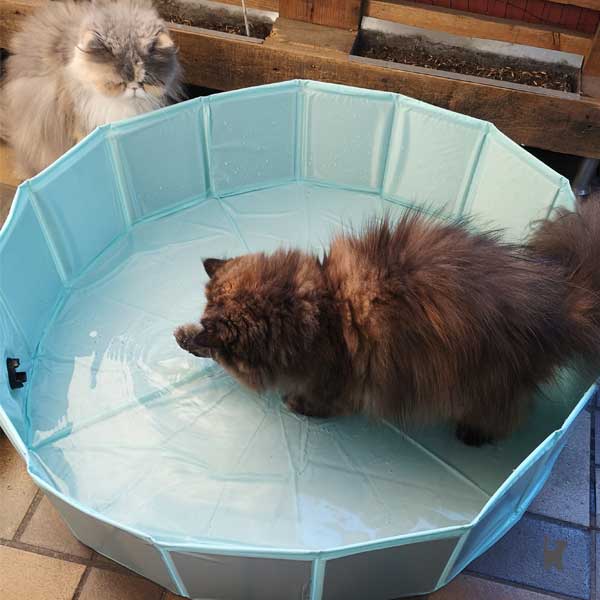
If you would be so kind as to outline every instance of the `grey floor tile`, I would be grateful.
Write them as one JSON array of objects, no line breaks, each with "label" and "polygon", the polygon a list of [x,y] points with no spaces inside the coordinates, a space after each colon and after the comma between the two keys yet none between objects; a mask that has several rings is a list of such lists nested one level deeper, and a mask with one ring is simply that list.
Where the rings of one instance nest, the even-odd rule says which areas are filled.
[{"label": "grey floor tile", "polygon": [[584,526],[589,526],[590,508],[590,448],[591,416],[589,412],[583,411],[574,423],[565,447],[558,459],[546,484],[529,508],[530,512],[578,524]]},{"label": "grey floor tile", "polygon": [[[596,529],[600,529],[600,467],[597,467],[596,470],[596,499],[595,497],[596,503]],[[598,556],[598,560],[600,563],[600,556]],[[600,566],[599,564],[598,570],[600,570]],[[600,590],[597,591],[600,593]]]},{"label": "grey floor tile", "polygon": [[600,410],[596,410],[595,413],[595,461],[597,465],[600,465]]},{"label": "grey floor tile", "polygon": [[596,597],[600,597],[600,539],[600,534],[596,531]]},{"label": "grey floor tile", "polygon": [[526,589],[500,583],[469,575],[460,575],[449,584],[440,590],[428,596],[428,600],[555,600],[554,598],[543,593],[534,592]]},{"label": "grey floor tile", "polygon": [[469,566],[470,571],[538,588],[545,591],[568,595],[587,600],[590,598],[591,544],[589,532],[577,528],[546,521],[527,515],[488,551]]}]

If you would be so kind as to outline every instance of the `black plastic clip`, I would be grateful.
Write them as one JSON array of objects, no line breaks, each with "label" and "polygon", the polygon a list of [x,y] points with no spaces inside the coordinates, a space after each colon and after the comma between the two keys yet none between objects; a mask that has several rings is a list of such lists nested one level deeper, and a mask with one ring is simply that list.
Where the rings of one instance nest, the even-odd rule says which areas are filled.
[{"label": "black plastic clip", "polygon": [[6,362],[8,375],[9,383],[11,389],[15,389],[22,388],[27,380],[27,376],[26,372],[22,371],[17,371],[20,365],[20,360],[17,358],[7,358]]}]

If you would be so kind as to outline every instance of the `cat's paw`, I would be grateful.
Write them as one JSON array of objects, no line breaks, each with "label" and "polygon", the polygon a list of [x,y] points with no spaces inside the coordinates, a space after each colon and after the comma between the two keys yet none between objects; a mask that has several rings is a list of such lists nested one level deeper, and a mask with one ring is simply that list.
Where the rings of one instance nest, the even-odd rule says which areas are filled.
[{"label": "cat's paw", "polygon": [[178,345],[183,349],[189,351],[193,346],[194,340],[200,330],[199,326],[197,324],[189,323],[178,327],[173,333],[173,334]]},{"label": "cat's paw", "polygon": [[487,433],[486,433],[479,429],[463,423],[457,424],[455,434],[457,438],[466,445],[473,447],[480,447],[486,444],[491,444],[495,441],[494,437]]}]

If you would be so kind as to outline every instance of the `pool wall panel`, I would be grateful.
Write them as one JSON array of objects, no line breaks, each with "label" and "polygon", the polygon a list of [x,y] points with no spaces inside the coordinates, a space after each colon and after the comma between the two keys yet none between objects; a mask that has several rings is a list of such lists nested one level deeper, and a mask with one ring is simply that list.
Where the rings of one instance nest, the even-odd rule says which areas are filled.
[{"label": "pool wall panel", "polygon": [[311,561],[216,554],[172,552],[171,557],[189,595],[193,598],[221,598],[229,600],[244,600],[251,598],[263,600],[305,600],[310,589],[312,566]]},{"label": "pool wall panel", "polygon": [[400,97],[396,99],[396,111],[384,186],[384,194],[406,204],[445,216],[458,216],[462,214],[463,205],[488,129],[488,123],[438,109],[423,103]]},{"label": "pool wall panel", "polygon": [[274,86],[265,94],[248,94],[241,91],[212,96],[204,100],[208,108],[208,119],[205,119],[209,152],[209,165],[214,193],[218,196],[224,196],[243,191],[263,188],[292,181],[296,178],[296,124],[298,83],[287,83]]},{"label": "pool wall panel", "polygon": [[[15,199],[13,213],[0,241],[0,293],[9,314],[27,342],[30,355],[35,352],[41,336],[51,316],[63,286],[52,252],[43,229],[37,217],[28,184],[19,188]],[[10,356],[11,348],[7,347],[6,350]]]},{"label": "pool wall panel", "polygon": [[109,557],[113,560],[177,593],[179,589],[171,576],[160,551],[156,548],[151,540],[145,540],[97,519],[66,503],[54,495],[47,493],[49,500],[65,520],[76,537],[85,544],[91,546],[99,553]]},{"label": "pool wall panel", "polygon": [[171,107],[166,114],[154,119],[138,119],[111,127],[111,134],[115,139],[117,158],[121,162],[133,221],[137,221],[145,217],[170,211],[181,205],[206,197],[209,191],[209,179],[206,170],[207,159],[204,126],[204,103],[187,103]]},{"label": "pool wall panel", "polygon": [[67,153],[54,169],[47,169],[31,180],[30,184],[36,209],[57,259],[59,272],[67,282],[71,282],[116,238],[125,232],[127,225],[122,196],[113,168],[110,148],[105,140],[107,128],[97,130],[89,136],[76,148]]},{"label": "pool wall panel", "polygon": [[565,202],[567,180],[520,148],[490,124],[489,133],[483,146],[466,201],[465,214],[471,214],[480,226],[489,227],[500,227],[504,229],[506,237],[515,240],[521,240],[530,233],[532,223],[549,215],[562,189],[561,200]]},{"label": "pool wall panel", "polygon": [[359,94],[349,92],[345,94],[332,93],[331,88],[310,84],[303,88],[303,96],[301,121],[304,175],[307,180],[373,192],[380,192],[386,162],[394,110],[394,96],[390,94],[379,94],[371,96],[365,91]]},{"label": "pool wall panel", "polygon": [[416,543],[354,554],[346,557],[326,561],[322,600],[387,600],[421,593],[434,589],[459,539],[457,536],[448,538]]}]

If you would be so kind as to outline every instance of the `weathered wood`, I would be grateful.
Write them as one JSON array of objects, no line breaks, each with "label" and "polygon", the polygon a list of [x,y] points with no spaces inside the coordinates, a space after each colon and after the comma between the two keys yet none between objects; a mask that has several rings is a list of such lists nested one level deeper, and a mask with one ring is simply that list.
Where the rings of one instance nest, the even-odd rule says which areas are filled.
[{"label": "weathered wood", "polygon": [[204,34],[174,32],[189,80],[196,84],[217,89],[231,89],[298,78],[313,79],[402,93],[442,107],[491,121],[517,142],[541,148],[583,156],[600,157],[600,101],[555,97],[403,71],[356,63],[341,53],[325,53],[317,47],[299,47],[293,44],[257,45],[237,40],[227,40]]},{"label": "weathered wood", "polygon": [[[245,0],[246,7],[256,9],[277,12],[279,11],[279,0]],[[240,0],[214,0],[222,3],[232,5],[239,7],[241,6]]]},{"label": "weathered wood", "polygon": [[273,47],[279,46],[284,48],[293,46],[300,47],[318,47],[322,53],[334,52],[349,55],[356,37],[356,33],[347,30],[317,25],[280,17],[275,23],[270,36],[263,43]]},{"label": "weathered wood", "polygon": [[[474,36],[482,38],[517,43],[585,55],[591,44],[592,36],[585,34],[566,30],[550,25],[537,25],[484,16],[466,12],[430,6],[402,0],[364,0],[364,15],[384,19],[417,27],[428,28],[458,35]],[[36,8],[45,4],[47,0],[0,0],[0,46],[5,47],[9,36],[19,28],[18,23],[24,15],[31,13]],[[279,8],[279,0],[246,0],[247,7],[277,12]],[[224,3],[239,6],[239,0],[218,0]]]},{"label": "weathered wood", "polygon": [[1,228],[7,217],[9,213],[15,193],[16,193],[16,188],[2,183],[0,183],[0,228]]},{"label": "weathered wood", "polygon": [[588,95],[596,98],[600,98],[600,26],[599,24],[594,39],[584,60],[582,82],[583,92]]},{"label": "weathered wood", "polygon": [[469,36],[534,46],[585,55],[591,43],[592,36],[559,28],[558,27],[518,22],[433,6],[429,6],[404,0],[366,0],[365,15],[411,26],[435,30],[457,35]]},{"label": "weathered wood", "polygon": [[3,143],[0,142],[0,228],[8,215],[17,186],[21,183],[21,179],[17,175],[14,167],[13,154],[11,149]]},{"label": "weathered wood", "polygon": [[351,30],[359,27],[361,16],[361,10],[362,0],[279,0],[279,13],[280,17],[309,22],[315,24],[334,27]]},{"label": "weathered wood", "polygon": [[[600,100],[589,98],[572,99],[501,88],[494,86],[410,72],[354,62],[332,42],[329,49],[310,45],[311,36],[318,40],[317,30],[303,30],[308,43],[301,43],[294,33],[279,26],[280,36],[263,44],[253,44],[248,41],[186,30],[171,30],[180,50],[180,55],[189,83],[214,89],[226,90],[295,78],[312,79],[403,93],[443,107],[491,121],[517,142],[541,148],[583,156],[600,158]],[[0,5],[0,32],[15,31],[23,14],[42,1],[16,2],[3,1]]]},{"label": "weathered wood", "polygon": [[[600,11],[600,0],[550,0],[555,3],[576,6]],[[278,12],[279,0],[246,0],[248,6],[265,10],[272,10]],[[239,0],[216,0],[218,1],[233,4],[239,4]],[[368,4],[370,4],[369,0],[366,0],[367,7],[364,12],[368,16],[376,16],[369,13]],[[383,3],[388,3],[393,4],[393,0],[383,0]]]},{"label": "weathered wood", "polygon": [[560,4],[576,6],[593,10],[597,10],[600,11],[600,0],[551,0],[551,2]]},{"label": "weathered wood", "polygon": [[14,159],[14,153],[12,149],[3,142],[0,142],[0,184],[13,188],[16,188],[22,181],[22,180],[17,171]]}]

